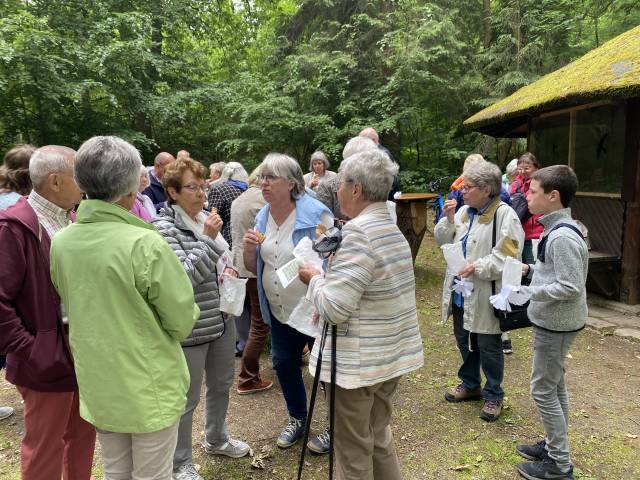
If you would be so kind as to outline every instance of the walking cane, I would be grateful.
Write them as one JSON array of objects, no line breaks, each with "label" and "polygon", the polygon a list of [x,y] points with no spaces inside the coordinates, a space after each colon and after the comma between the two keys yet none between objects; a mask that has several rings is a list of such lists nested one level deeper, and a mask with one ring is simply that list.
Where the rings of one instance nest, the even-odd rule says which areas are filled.
[{"label": "walking cane", "polygon": [[[318,390],[322,361],[323,352],[328,332],[328,323],[325,322],[323,327],[318,354],[308,413],[305,428],[298,470],[297,480],[301,480],[306,452],[306,446],[308,441],[313,413]],[[331,354],[330,377],[330,394],[329,417],[329,436],[330,440],[329,455],[329,480],[333,480],[334,448],[335,401],[336,358],[336,349],[337,327],[333,324],[331,327]]]},{"label": "walking cane", "polygon": [[[331,351],[330,374],[329,431],[329,480],[333,480],[334,452],[335,399],[335,393],[337,362],[337,352],[336,348],[337,330],[337,326],[331,325]],[[322,362],[322,356],[327,337],[329,324],[325,320],[321,335],[315,372],[314,379],[305,429],[298,470],[297,480],[301,480],[307,444],[310,432],[311,422],[317,394],[320,377]],[[339,247],[342,237],[339,225],[327,230],[313,248],[316,252],[334,254]]]}]

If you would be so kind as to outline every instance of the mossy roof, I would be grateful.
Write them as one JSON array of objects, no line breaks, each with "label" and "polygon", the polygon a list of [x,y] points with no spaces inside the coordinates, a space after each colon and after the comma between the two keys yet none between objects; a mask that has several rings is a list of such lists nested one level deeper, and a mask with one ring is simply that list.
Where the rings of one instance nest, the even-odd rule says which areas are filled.
[{"label": "mossy roof", "polygon": [[573,62],[520,89],[511,95],[484,109],[467,119],[464,123],[465,130],[482,130],[482,127],[499,124],[510,119],[602,99],[640,97],[640,25],[601,45]]}]

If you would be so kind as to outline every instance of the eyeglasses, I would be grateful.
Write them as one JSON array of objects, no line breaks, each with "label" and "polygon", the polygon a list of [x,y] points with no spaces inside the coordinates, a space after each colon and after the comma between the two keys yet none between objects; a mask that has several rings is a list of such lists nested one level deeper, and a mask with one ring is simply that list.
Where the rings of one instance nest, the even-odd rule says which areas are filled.
[{"label": "eyeglasses", "polygon": [[280,177],[273,175],[267,174],[265,175],[260,175],[257,177],[259,182],[273,183],[277,178],[281,178]]},{"label": "eyeglasses", "polygon": [[206,193],[206,184],[199,185],[197,184],[187,184],[185,185],[181,185],[181,189],[182,188],[186,189],[194,193],[196,193],[199,191],[203,193]]},{"label": "eyeglasses", "polygon": [[465,191],[469,191],[475,188],[479,188],[475,185],[465,184],[464,183],[460,189],[460,190],[464,192]]}]

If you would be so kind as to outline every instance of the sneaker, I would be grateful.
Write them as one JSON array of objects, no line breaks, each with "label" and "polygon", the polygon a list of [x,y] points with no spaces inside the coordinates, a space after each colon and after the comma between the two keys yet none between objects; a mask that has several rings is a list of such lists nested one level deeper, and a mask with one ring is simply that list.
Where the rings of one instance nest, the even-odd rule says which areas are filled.
[{"label": "sneaker", "polygon": [[546,440],[544,439],[532,445],[523,444],[521,445],[517,445],[516,449],[518,454],[527,460],[536,461],[542,460],[548,456],[548,453],[546,447]]},{"label": "sneaker", "polygon": [[330,434],[328,426],[324,431],[315,437],[308,441],[307,445],[308,449],[312,452],[320,455],[329,453],[330,447]]},{"label": "sneaker", "polygon": [[486,400],[480,414],[480,418],[486,421],[491,422],[496,421],[500,417],[502,408],[502,400]]},{"label": "sneaker", "polygon": [[504,354],[508,355],[513,353],[512,343],[510,339],[506,339],[508,340],[503,340],[502,343],[503,354]]},{"label": "sneaker", "polygon": [[212,455],[222,455],[234,458],[240,458],[245,456],[250,452],[250,447],[244,442],[230,438],[224,443],[217,447],[214,446],[205,441],[205,453]]},{"label": "sneaker", "polygon": [[243,387],[237,386],[237,393],[240,395],[244,395],[256,393],[268,390],[273,386],[273,381],[269,380],[258,380],[247,387],[243,386]]},{"label": "sneaker", "polygon": [[549,457],[547,457],[540,461],[523,463],[517,466],[517,469],[521,476],[529,480],[547,480],[551,479],[556,480],[574,480],[572,465],[567,472],[562,472],[558,467],[555,461]]},{"label": "sneaker", "polygon": [[482,399],[482,395],[481,390],[479,387],[475,389],[471,390],[466,389],[463,384],[459,384],[459,385],[449,392],[445,393],[445,400],[455,403],[460,402],[467,401],[478,400]]},{"label": "sneaker", "polygon": [[289,421],[278,437],[277,442],[278,447],[283,448],[288,448],[295,444],[304,434],[305,419],[300,420],[293,417],[289,417]]},{"label": "sneaker", "polygon": [[188,463],[181,466],[175,471],[173,473],[173,480],[205,480],[198,473],[195,469],[194,465],[192,463]]},{"label": "sneaker", "polygon": [[6,419],[14,414],[14,409],[11,407],[6,406],[4,407],[0,407],[0,420]]}]

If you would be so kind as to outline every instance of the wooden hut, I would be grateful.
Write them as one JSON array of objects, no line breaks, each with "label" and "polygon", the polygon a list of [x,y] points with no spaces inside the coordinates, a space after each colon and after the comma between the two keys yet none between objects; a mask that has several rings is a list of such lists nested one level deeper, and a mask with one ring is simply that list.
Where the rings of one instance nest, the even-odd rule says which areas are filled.
[{"label": "wooden hut", "polygon": [[571,206],[574,216],[588,227],[591,246],[588,286],[590,290],[629,304],[640,304],[640,25],[617,37],[562,68],[519,90],[510,96],[475,114],[464,122],[465,128],[500,138],[519,137],[527,139],[529,151],[533,152],[543,165],[567,164],[574,168],[580,183],[579,191]]}]

